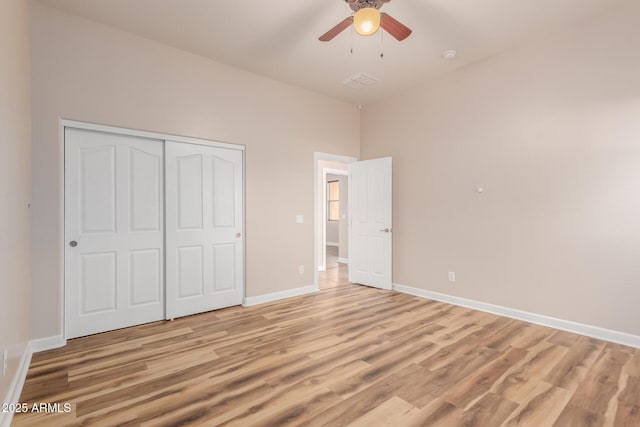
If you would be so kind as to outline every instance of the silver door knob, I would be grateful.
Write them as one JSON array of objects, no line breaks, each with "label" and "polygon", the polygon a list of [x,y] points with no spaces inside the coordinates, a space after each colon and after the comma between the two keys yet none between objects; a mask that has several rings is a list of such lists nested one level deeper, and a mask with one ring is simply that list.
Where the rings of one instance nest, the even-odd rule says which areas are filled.
[{"label": "silver door knob", "polygon": [[77,241],[72,240],[72,241],[69,242],[69,246],[72,247],[76,247],[78,245]]},{"label": "silver door knob", "polygon": [[238,238],[242,237],[241,236],[241,233],[236,233],[235,237],[236,236]]},{"label": "silver door knob", "polygon": [[378,231],[389,233],[391,231],[390,228],[386,228],[384,229]]}]

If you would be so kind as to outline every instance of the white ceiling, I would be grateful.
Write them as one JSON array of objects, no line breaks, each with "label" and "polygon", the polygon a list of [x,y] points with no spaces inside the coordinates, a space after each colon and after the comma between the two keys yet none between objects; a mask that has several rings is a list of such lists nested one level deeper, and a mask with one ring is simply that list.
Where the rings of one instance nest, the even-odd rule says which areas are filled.
[{"label": "white ceiling", "polygon": [[[383,6],[383,10],[412,29],[412,35],[403,42],[398,42],[385,32],[383,38],[384,59],[380,59],[381,41],[380,33],[367,37],[352,35],[350,28],[326,44],[317,38],[351,13],[344,0],[281,0],[259,1],[223,0],[39,0],[48,5],[231,65],[356,104],[364,104],[381,99],[452,70],[489,57],[516,45],[590,18],[617,4],[614,0],[393,0]],[[358,90],[342,85],[344,80],[361,71],[381,80],[377,84]],[[460,53],[454,62],[446,62],[439,58],[444,49],[455,49]],[[352,44],[354,53],[349,53]]]}]

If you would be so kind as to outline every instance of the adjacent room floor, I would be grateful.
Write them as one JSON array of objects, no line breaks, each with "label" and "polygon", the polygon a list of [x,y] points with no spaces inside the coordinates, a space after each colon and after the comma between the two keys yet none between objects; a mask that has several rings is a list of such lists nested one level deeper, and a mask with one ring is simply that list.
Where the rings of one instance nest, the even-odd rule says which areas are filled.
[{"label": "adjacent room floor", "polygon": [[335,246],[326,246],[326,269],[337,268],[340,264],[338,263],[338,259],[339,247]]},{"label": "adjacent room floor", "polygon": [[71,403],[72,411],[67,414],[15,414],[14,425],[205,425],[270,426],[278,425],[431,426],[640,426],[640,350],[481,312],[398,293],[348,284],[345,264],[322,275],[321,292],[253,307],[238,307],[71,340],[66,347],[34,355],[21,402]]}]

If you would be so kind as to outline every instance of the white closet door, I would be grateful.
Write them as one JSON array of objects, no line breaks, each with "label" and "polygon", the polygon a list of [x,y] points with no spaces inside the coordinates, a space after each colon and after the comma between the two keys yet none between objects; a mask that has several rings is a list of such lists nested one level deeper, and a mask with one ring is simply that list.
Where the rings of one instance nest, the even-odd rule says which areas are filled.
[{"label": "white closet door", "polygon": [[164,315],[163,244],[163,145],[162,141],[83,130],[65,128],[65,319],[66,339],[163,319]]},{"label": "white closet door", "polygon": [[167,141],[165,147],[166,167],[166,318],[173,318],[241,304],[243,295],[243,226],[242,222],[243,202],[243,162],[242,151],[208,146]]}]

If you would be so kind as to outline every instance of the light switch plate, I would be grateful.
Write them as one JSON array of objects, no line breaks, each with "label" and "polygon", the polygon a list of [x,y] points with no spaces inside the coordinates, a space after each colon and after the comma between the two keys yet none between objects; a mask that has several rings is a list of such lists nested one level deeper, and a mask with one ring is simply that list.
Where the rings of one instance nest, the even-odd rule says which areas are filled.
[{"label": "light switch plate", "polygon": [[304,216],[302,215],[296,215],[296,223],[301,224],[304,222]]}]

